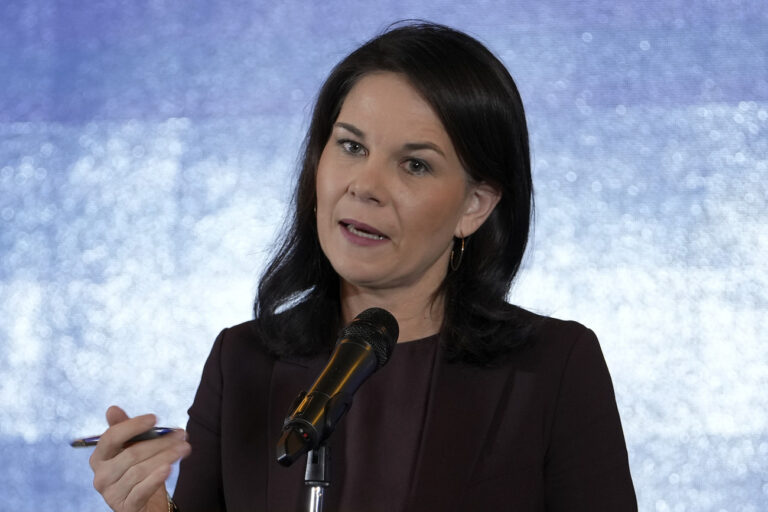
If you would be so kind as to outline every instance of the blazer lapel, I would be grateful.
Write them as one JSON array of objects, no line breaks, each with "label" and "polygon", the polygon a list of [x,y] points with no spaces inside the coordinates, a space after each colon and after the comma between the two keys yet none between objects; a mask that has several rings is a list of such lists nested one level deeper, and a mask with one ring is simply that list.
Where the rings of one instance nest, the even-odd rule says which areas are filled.
[{"label": "blazer lapel", "polygon": [[439,349],[432,378],[431,391],[421,445],[405,509],[409,511],[440,510],[445,511],[455,509],[468,484],[478,460],[484,451],[487,440],[494,437],[495,416],[502,414],[499,407],[511,387],[513,373],[507,368],[479,368],[459,363],[449,363],[445,361],[441,350]]}]

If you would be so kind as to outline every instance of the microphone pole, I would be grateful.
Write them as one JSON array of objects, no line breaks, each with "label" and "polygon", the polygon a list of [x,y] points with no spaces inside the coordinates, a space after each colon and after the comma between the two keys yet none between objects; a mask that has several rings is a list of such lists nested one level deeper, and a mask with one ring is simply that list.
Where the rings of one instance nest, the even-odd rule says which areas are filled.
[{"label": "microphone pole", "polygon": [[324,491],[330,484],[330,453],[326,442],[338,423],[351,406],[352,397],[362,383],[373,373],[386,363],[394,348],[399,332],[396,319],[387,311],[379,308],[371,308],[362,312],[342,331],[330,360],[308,392],[301,391],[284,422],[282,434],[277,444],[277,462],[284,466],[290,466],[300,455],[307,454],[307,464],[305,472],[305,485],[310,487],[309,512],[322,512]]},{"label": "microphone pole", "polygon": [[322,512],[324,499],[325,489],[330,486],[330,448],[323,442],[318,448],[311,450],[307,453],[307,457],[305,475],[305,485],[310,488],[308,507],[308,512]]}]

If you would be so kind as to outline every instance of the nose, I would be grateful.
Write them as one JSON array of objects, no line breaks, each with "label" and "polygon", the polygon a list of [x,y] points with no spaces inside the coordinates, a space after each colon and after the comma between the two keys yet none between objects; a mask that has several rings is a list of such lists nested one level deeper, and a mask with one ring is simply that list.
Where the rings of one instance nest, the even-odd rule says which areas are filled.
[{"label": "nose", "polygon": [[356,199],[368,203],[373,203],[379,205],[386,203],[387,195],[387,187],[386,164],[369,157],[368,159],[356,168],[349,182],[346,192]]}]

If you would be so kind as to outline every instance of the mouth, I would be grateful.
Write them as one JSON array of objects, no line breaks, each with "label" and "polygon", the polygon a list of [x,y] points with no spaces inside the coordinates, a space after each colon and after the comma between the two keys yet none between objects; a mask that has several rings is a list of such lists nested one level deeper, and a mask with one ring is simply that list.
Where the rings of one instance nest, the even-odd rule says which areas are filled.
[{"label": "mouth", "polygon": [[342,219],[339,223],[342,227],[352,234],[356,236],[372,240],[383,240],[389,238],[379,231],[369,225],[348,219]]}]

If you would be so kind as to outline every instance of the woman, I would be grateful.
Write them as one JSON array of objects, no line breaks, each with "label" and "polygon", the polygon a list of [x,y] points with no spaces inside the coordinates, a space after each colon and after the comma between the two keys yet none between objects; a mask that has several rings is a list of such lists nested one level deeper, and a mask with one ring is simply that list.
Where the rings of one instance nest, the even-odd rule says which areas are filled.
[{"label": "woman", "polygon": [[274,448],[284,417],[298,391],[307,390],[327,359],[339,328],[369,306],[383,307],[393,313],[400,326],[400,340],[389,363],[357,392],[355,403],[331,439],[334,469],[327,510],[637,510],[625,446],[610,378],[594,334],[579,324],[541,317],[508,304],[505,299],[525,251],[531,214],[532,192],[526,123],[520,97],[506,69],[485,47],[465,34],[435,24],[403,25],[369,41],[338,64],[320,91],[307,138],[293,216],[282,246],[260,282],[253,321],[223,331],[215,342],[190,412],[187,443],[182,432],[122,449],[125,441],[153,424],[152,415],[130,419],[116,407],[107,412],[110,427],[92,456],[95,486],[115,510],[168,510],[164,486],[172,462],[184,456],[174,498],[180,510],[304,510],[303,464],[284,469],[275,462]]}]

